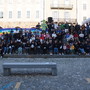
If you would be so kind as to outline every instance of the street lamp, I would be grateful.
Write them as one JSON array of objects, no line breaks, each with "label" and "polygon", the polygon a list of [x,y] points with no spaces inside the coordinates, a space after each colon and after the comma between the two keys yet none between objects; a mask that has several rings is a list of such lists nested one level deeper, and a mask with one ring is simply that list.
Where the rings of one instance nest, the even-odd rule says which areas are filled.
[{"label": "street lamp", "polygon": [[78,14],[78,5],[77,0],[76,1],[76,22],[77,24]]},{"label": "street lamp", "polygon": [[58,1],[58,23],[59,21],[59,0]]},{"label": "street lamp", "polygon": [[45,0],[43,0],[43,21],[45,18]]}]

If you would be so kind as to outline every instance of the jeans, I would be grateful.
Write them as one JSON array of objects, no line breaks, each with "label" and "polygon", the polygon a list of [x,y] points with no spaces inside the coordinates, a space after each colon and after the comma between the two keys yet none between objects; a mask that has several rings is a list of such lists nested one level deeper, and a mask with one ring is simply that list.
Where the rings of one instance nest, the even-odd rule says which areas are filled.
[{"label": "jeans", "polygon": [[82,48],[79,48],[80,52],[84,54],[85,52],[86,51]]},{"label": "jeans", "polygon": [[8,53],[8,49],[10,49],[8,47],[4,47],[4,54]]},{"label": "jeans", "polygon": [[57,54],[58,52],[58,48],[54,48],[54,54]]},{"label": "jeans", "polygon": [[8,50],[11,55],[12,52],[12,48],[9,48]]}]

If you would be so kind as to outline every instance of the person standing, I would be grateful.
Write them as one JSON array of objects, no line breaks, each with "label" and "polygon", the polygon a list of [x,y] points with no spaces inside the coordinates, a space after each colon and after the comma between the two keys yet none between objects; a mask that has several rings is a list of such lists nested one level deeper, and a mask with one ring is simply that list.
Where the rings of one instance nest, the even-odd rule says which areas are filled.
[{"label": "person standing", "polygon": [[48,27],[45,20],[43,20],[41,26],[42,31],[45,32]]},{"label": "person standing", "polygon": [[41,26],[39,22],[36,26],[36,29],[40,29]]}]

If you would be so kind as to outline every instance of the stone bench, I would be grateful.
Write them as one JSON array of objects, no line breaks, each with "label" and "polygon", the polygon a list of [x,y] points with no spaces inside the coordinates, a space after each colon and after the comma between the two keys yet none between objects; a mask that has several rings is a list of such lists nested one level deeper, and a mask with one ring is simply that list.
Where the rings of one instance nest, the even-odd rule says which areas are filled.
[{"label": "stone bench", "polygon": [[11,74],[11,68],[51,68],[52,72],[52,75],[55,75],[53,76],[57,75],[57,67],[56,63],[52,63],[46,62],[48,63],[4,63],[3,66],[3,73],[6,77],[7,76]]}]

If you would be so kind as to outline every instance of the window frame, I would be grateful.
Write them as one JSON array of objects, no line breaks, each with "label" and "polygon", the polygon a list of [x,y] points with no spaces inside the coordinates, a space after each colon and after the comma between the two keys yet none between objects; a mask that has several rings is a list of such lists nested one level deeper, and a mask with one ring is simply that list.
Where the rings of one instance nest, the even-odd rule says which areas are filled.
[{"label": "window frame", "polygon": [[0,19],[4,18],[3,15],[3,11],[0,11]]}]

